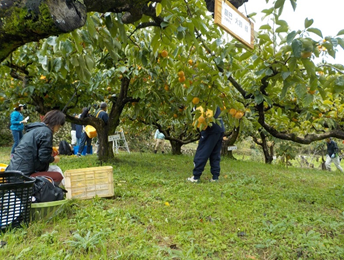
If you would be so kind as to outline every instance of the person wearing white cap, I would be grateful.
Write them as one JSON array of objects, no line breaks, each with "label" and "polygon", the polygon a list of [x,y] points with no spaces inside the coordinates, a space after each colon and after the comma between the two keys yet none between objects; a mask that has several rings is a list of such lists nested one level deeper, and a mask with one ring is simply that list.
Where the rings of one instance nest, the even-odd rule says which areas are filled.
[{"label": "person wearing white cap", "polygon": [[13,154],[17,145],[18,145],[23,135],[24,123],[27,123],[27,118],[24,119],[24,118],[21,112],[23,110],[24,106],[25,105],[19,104],[10,115],[10,122],[11,124],[10,129],[12,132],[14,143],[12,147],[11,154],[11,158]]}]

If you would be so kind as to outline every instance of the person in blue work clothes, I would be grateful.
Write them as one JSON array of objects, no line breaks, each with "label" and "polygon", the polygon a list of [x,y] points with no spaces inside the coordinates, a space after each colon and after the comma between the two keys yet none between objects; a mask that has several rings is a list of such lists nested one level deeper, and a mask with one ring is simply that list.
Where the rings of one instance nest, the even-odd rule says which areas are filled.
[{"label": "person in blue work clothes", "polygon": [[15,149],[19,143],[23,136],[24,123],[28,123],[27,122],[24,118],[21,112],[23,110],[24,106],[25,105],[19,104],[10,115],[10,127],[13,137],[14,143],[12,147],[11,154],[11,159],[15,150]]},{"label": "person in blue work clothes", "polygon": [[201,131],[201,135],[196,152],[194,159],[194,163],[193,176],[186,180],[195,183],[199,182],[203,171],[206,164],[209,158],[210,164],[212,177],[211,182],[217,182],[220,174],[220,154],[222,145],[222,141],[224,134],[225,130],[222,119],[219,116],[221,112],[220,108],[217,106],[214,117],[219,123],[214,122],[203,130]]},{"label": "person in blue work clothes", "polygon": [[[77,156],[80,157],[84,148],[85,144],[86,142],[87,144],[86,154],[91,154],[91,146],[92,138],[89,138],[86,133],[85,131],[82,133],[80,145],[78,151]],[[101,119],[103,120],[105,124],[107,124],[109,119],[107,112],[106,113],[107,108],[107,104],[104,102],[103,101],[100,105],[100,109],[97,114],[96,117]],[[84,108],[82,113],[80,117],[82,119],[89,116],[89,110],[88,108]]]},{"label": "person in blue work clothes", "polygon": [[331,171],[331,162],[333,162],[339,171],[340,170],[343,174],[343,170],[340,164],[340,161],[338,153],[338,147],[336,142],[331,138],[327,138],[326,140],[327,148],[327,152],[325,166],[328,171]]}]

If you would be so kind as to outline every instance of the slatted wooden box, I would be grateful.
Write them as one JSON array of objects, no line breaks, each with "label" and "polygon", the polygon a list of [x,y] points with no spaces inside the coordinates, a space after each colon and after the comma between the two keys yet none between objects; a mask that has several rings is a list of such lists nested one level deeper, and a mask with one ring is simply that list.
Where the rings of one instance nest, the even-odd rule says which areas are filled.
[{"label": "slatted wooden box", "polygon": [[66,195],[66,199],[88,199],[92,198],[96,196],[103,197],[109,197],[114,196],[113,170],[113,166],[105,166],[101,167],[95,167],[76,169],[68,170],[64,172],[65,178],[65,187],[68,192]]}]

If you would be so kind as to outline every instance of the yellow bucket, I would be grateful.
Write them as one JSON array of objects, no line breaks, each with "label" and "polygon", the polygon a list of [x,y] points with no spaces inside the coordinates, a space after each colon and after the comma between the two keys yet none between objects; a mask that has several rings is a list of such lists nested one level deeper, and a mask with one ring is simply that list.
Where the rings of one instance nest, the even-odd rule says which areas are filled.
[{"label": "yellow bucket", "polygon": [[4,170],[6,169],[8,165],[6,164],[0,163],[0,172],[6,171]]}]

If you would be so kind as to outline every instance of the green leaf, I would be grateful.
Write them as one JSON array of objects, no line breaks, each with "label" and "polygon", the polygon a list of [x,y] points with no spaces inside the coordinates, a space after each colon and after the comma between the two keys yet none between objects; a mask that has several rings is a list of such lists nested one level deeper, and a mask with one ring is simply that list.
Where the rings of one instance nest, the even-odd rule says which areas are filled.
[{"label": "green leaf", "polygon": [[337,37],[339,38],[336,38],[338,42],[338,43],[342,48],[343,50],[344,48],[344,39]]},{"label": "green leaf", "polygon": [[56,36],[52,36],[48,38],[47,39],[47,43],[51,46],[55,46],[56,45],[56,41],[57,37]]},{"label": "green leaf", "polygon": [[60,69],[59,75],[62,79],[66,79],[68,71],[63,67]]},{"label": "green leaf", "polygon": [[296,0],[290,0],[292,7],[294,11],[296,10],[296,6],[297,6]]},{"label": "green leaf", "polygon": [[289,68],[291,72],[294,72],[296,68],[297,64],[297,58],[293,57],[291,57],[288,62]]},{"label": "green leaf", "polygon": [[161,3],[157,3],[156,6],[156,14],[157,18],[161,13],[162,11],[162,7]]},{"label": "green leaf", "polygon": [[268,42],[272,42],[269,35],[267,34],[262,34],[258,35],[258,38],[262,40],[263,42],[262,43]]},{"label": "green leaf", "polygon": [[70,54],[73,50],[73,47],[70,41],[64,41],[66,42],[62,42],[61,45],[62,45],[61,48],[63,55],[66,56],[66,54]]},{"label": "green leaf", "polygon": [[267,68],[265,73],[268,77],[269,76],[273,75],[273,71],[269,68]]},{"label": "green leaf", "polygon": [[306,89],[304,85],[302,84],[297,84],[297,86],[295,88],[295,92],[297,96],[297,97],[301,98],[305,95],[306,91]]},{"label": "green leaf", "polygon": [[276,23],[277,24],[284,27],[288,27],[288,23],[284,20],[277,20]]},{"label": "green leaf", "polygon": [[292,51],[295,57],[300,58],[301,56],[302,46],[302,42],[300,40],[296,39],[297,40],[293,40],[292,45]]},{"label": "green leaf", "polygon": [[283,72],[281,73],[283,81],[284,80],[286,80],[291,74],[291,72],[289,71],[285,72]]},{"label": "green leaf", "polygon": [[321,30],[320,30],[316,28],[308,28],[307,31],[310,32],[311,32],[317,35],[322,38],[323,38],[323,36]]},{"label": "green leaf", "polygon": [[266,69],[262,69],[260,70],[255,72],[255,75],[259,76],[263,74],[264,73]]},{"label": "green leaf", "polygon": [[271,30],[271,26],[267,24],[263,25],[259,28],[259,30],[268,29],[266,30]]},{"label": "green leaf", "polygon": [[53,61],[53,69],[55,72],[59,72],[62,66],[62,61],[61,57],[57,57],[59,58],[55,58]]},{"label": "green leaf", "polygon": [[105,16],[105,24],[109,31],[112,27],[114,27],[114,24],[113,24],[111,15],[107,14],[103,15]]},{"label": "green leaf", "polygon": [[344,29],[340,30],[337,34],[337,36],[342,35],[344,35]]},{"label": "green leaf", "polygon": [[285,83],[282,89],[280,98],[283,99],[285,97],[288,90],[288,87]]},{"label": "green leaf", "polygon": [[87,55],[85,56],[85,60],[88,70],[91,71],[93,69],[94,65],[94,61],[92,57],[94,56]]},{"label": "green leaf", "polygon": [[79,30],[74,30],[73,32],[72,30],[72,35],[75,42],[75,46],[79,54],[80,53],[81,53],[83,49],[83,48],[82,44],[81,46],[82,40],[80,36],[77,31]]},{"label": "green leaf", "polygon": [[250,57],[251,57],[252,54],[249,52],[245,52],[245,53],[241,55],[238,59],[238,60],[242,61]]},{"label": "green leaf", "polygon": [[72,56],[71,61],[72,66],[77,67],[79,66],[79,62],[76,56]]},{"label": "green leaf", "polygon": [[283,113],[281,108],[279,108],[281,107],[277,108],[277,114],[280,118],[281,117]]},{"label": "green leaf", "polygon": [[304,66],[307,72],[307,73],[309,76],[310,77],[314,75],[315,75],[315,66],[313,62],[311,60],[307,59],[301,59]]},{"label": "green leaf", "polygon": [[98,36],[98,32],[97,34],[96,28],[97,26],[95,24],[93,19],[87,19],[87,28],[90,36],[93,37],[97,38]]},{"label": "green leaf", "polygon": [[256,94],[255,95],[255,103],[257,104],[261,104],[264,100],[264,96],[260,93]]},{"label": "green leaf", "polygon": [[314,22],[314,20],[312,19],[308,20],[308,18],[306,18],[304,23],[305,27],[305,28],[309,28]]},{"label": "green leaf", "polygon": [[266,14],[266,16],[267,16],[271,14],[272,14],[275,9],[273,6],[272,8],[268,9],[261,10],[263,11],[261,12]]},{"label": "green leaf", "polygon": [[284,32],[288,32],[288,26],[281,26],[277,28],[276,31],[278,33]]},{"label": "green leaf", "polygon": [[274,6],[274,8],[278,9],[279,8],[283,6],[285,2],[285,0],[277,0]]},{"label": "green leaf", "polygon": [[287,43],[290,44],[291,44],[291,43],[294,39],[297,34],[297,32],[295,31],[293,31],[287,35]]},{"label": "green leaf", "polygon": [[118,69],[122,74],[126,72],[127,71],[127,67],[123,66],[119,67]]},{"label": "green leaf", "polygon": [[303,105],[308,106],[310,106],[312,104],[314,97],[314,95],[307,93],[306,94],[303,100]]}]

